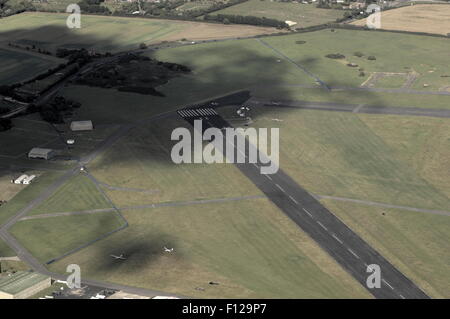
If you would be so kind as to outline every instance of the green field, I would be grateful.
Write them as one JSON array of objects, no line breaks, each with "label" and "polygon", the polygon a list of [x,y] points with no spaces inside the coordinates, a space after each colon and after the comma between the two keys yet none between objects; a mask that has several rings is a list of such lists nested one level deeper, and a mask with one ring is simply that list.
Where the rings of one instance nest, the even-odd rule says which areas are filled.
[{"label": "green field", "polygon": [[41,262],[47,262],[102,236],[122,226],[124,222],[116,212],[106,212],[91,214],[53,217],[40,219],[23,220],[15,224],[9,231],[17,240]]},{"label": "green field", "polygon": [[111,208],[111,206],[102,193],[90,179],[82,173],[73,177],[61,187],[45,201],[29,213],[29,215],[34,215],[51,213],[70,212],[106,208]]},{"label": "green field", "polygon": [[66,25],[67,14],[41,13],[24,13],[7,18],[8,23],[2,23],[0,26],[0,40],[15,41],[19,43],[34,44],[39,47],[44,47],[49,50],[54,51],[57,47],[76,48],[82,47],[105,51],[114,51],[137,48],[138,45],[143,42],[153,42],[166,35],[181,30],[182,24],[161,20],[140,19],[130,18],[113,17],[91,16],[87,15],[83,16],[81,29],[69,29]]},{"label": "green field", "polygon": [[142,190],[143,192],[104,189],[116,205],[120,207],[153,203],[192,200],[211,199],[260,195],[260,191],[254,186],[232,165],[181,164],[177,165],[172,162],[170,154],[172,147],[175,143],[169,139],[173,128],[187,126],[183,120],[174,118],[159,121],[133,130],[126,136],[121,139],[111,148],[88,165],[89,172],[100,181],[114,187],[119,187]]},{"label": "green field", "polygon": [[[450,204],[450,175],[447,174],[450,155],[450,132],[447,119],[354,114],[269,107],[260,107],[252,111],[253,127],[280,127],[280,161],[282,169],[310,192],[314,194],[420,208],[448,211]],[[448,271],[449,247],[448,229],[450,221],[449,216],[441,216],[395,209],[388,209],[327,199],[323,202],[350,227],[356,231],[406,274],[430,294],[437,297],[449,296],[445,288],[448,282],[442,279]],[[220,111],[227,118],[235,118],[235,107]],[[387,221],[380,214],[387,211]]]},{"label": "green field", "polygon": [[240,15],[244,16],[249,15],[259,17],[263,17],[275,19],[282,21],[290,20],[298,23],[295,27],[305,27],[322,24],[330,22],[334,22],[339,18],[343,18],[344,11],[340,10],[316,8],[316,4],[305,4],[284,2],[280,2],[265,0],[250,0],[243,3],[226,8],[222,10],[214,12],[210,14],[223,14]]},{"label": "green field", "polygon": [[0,224],[2,224],[8,220],[11,217],[18,213],[22,209],[26,207],[29,202],[30,202],[40,195],[49,186],[60,177],[62,176],[62,172],[47,172],[40,176],[30,185],[21,191],[6,204],[0,206]]},{"label": "green field", "polygon": [[[43,55],[30,54],[25,51],[11,50],[4,47],[0,47],[0,85],[11,84],[30,79],[52,67],[56,67],[58,63],[51,59]],[[0,24],[0,31],[2,27]]]},{"label": "green field", "polygon": [[11,257],[16,255],[14,251],[1,239],[0,240],[0,257]]},{"label": "green field", "polygon": [[[370,72],[410,72],[414,71],[420,74],[418,78],[411,88],[437,91],[442,87],[450,84],[449,78],[440,76],[450,74],[450,67],[448,63],[448,53],[450,49],[450,43],[449,39],[432,37],[382,32],[359,31],[336,29],[332,32],[328,30],[278,37],[263,38],[266,42],[296,62],[301,64],[328,84],[334,86],[358,86],[366,80]],[[344,60],[326,58],[325,54],[338,53],[345,55]],[[366,77],[359,77],[359,68],[364,69]],[[354,63],[359,67],[348,67],[346,63]],[[367,59],[368,56],[375,56],[376,60],[372,61]],[[355,56],[356,51],[365,55],[361,57]],[[303,44],[296,44],[298,40],[307,41]],[[430,85],[424,89],[423,84]]]},{"label": "green field", "polygon": [[427,214],[396,209],[379,208],[350,203],[346,203],[328,200],[324,200],[324,204],[328,207],[353,230],[364,238],[368,243],[389,260],[403,273],[417,284],[433,298],[450,298],[450,292],[448,288],[450,284],[450,279],[448,275],[450,271],[450,217]]},{"label": "green field", "polygon": [[[261,107],[253,111],[253,127],[280,127],[280,160],[282,168],[308,190],[316,194],[352,198],[398,205],[441,210],[446,210],[450,205],[450,176],[442,173],[447,170],[450,145],[450,132],[448,128],[448,119],[359,114],[266,107]],[[232,111],[223,113],[225,117],[232,117]]]},{"label": "green field", "polygon": [[72,48],[82,48],[113,52],[135,49],[142,43],[157,43],[166,40],[179,40],[184,38],[201,39],[228,38],[274,32],[275,29],[252,26],[228,26],[199,22],[141,18],[135,18],[111,16],[82,15],[81,29],[69,29],[66,24],[68,15],[64,13],[27,12],[3,19],[4,23],[0,24],[0,42],[14,42],[24,45],[35,45],[40,48],[44,48],[53,52],[59,47]]},{"label": "green field", "polygon": [[[243,202],[235,202],[127,211],[123,213],[131,226],[101,241],[50,266],[51,270],[64,272],[67,264],[75,262],[80,265],[85,277],[135,286],[161,290],[199,298],[215,297],[222,298],[370,298],[369,294],[314,243],[287,218],[265,199],[260,199]],[[128,258],[124,261],[113,260],[109,255],[122,253]],[[168,254],[163,252],[163,246],[174,247],[174,253]],[[218,286],[207,285],[209,281],[220,282]],[[206,291],[198,291],[194,287],[202,287]]]}]

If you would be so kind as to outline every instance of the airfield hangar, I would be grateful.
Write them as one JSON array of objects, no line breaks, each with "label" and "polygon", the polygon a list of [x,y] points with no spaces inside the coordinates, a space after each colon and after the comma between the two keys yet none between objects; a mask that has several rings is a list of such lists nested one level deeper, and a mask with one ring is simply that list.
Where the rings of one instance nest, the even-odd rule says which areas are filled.
[{"label": "airfield hangar", "polygon": [[53,158],[55,155],[55,151],[51,149],[43,148],[34,148],[29,152],[28,157],[31,158],[39,158],[47,160]]},{"label": "airfield hangar", "polygon": [[34,272],[24,271],[20,271],[15,273],[10,276],[6,276],[0,277],[0,299],[22,299],[27,298],[34,295],[39,292],[51,286],[51,277],[41,274]]},{"label": "airfield hangar", "polygon": [[70,125],[70,129],[73,131],[88,131],[93,130],[93,125],[92,121],[88,120],[86,121],[72,121]]}]

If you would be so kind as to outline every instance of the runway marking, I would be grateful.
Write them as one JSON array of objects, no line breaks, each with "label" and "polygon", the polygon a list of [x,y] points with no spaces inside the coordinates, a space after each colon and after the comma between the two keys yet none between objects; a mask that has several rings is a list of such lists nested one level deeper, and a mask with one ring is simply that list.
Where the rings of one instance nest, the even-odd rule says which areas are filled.
[{"label": "runway marking", "polygon": [[348,251],[357,258],[359,259],[359,256],[349,248],[348,247]]},{"label": "runway marking", "polygon": [[[332,233],[332,237],[337,240],[340,244],[343,244],[343,241],[335,235],[333,234]],[[366,266],[367,268],[367,265]]]},{"label": "runway marking", "polygon": [[328,230],[320,221],[317,221],[317,222],[323,229]]},{"label": "runway marking", "polygon": [[253,167],[254,166],[257,168],[259,168],[257,164],[255,163],[253,163]]},{"label": "runway marking", "polygon": [[395,289],[385,280],[383,279],[381,280],[389,287],[393,290]]},{"label": "runway marking", "polygon": [[270,180],[271,180],[273,179],[269,176],[271,175],[264,175]]},{"label": "runway marking", "polygon": [[284,190],[279,184],[275,183],[276,187],[279,188],[282,192],[286,192]]},{"label": "runway marking", "polygon": [[293,197],[289,195],[289,197],[295,204],[299,204],[298,203]]},{"label": "runway marking", "polygon": [[403,295],[399,294],[399,295],[402,299],[406,299],[405,298]]},{"label": "runway marking", "polygon": [[302,208],[304,212],[305,211],[310,217],[313,217],[311,213],[308,212],[310,211],[308,211],[304,208]]}]

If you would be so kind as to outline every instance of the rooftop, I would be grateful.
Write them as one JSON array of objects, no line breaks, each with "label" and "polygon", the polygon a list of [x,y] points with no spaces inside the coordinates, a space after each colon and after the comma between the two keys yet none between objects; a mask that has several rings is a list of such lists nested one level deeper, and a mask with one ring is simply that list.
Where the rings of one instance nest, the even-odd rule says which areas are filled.
[{"label": "rooftop", "polygon": [[44,275],[34,272],[21,271],[17,272],[11,276],[5,277],[0,277],[0,291],[11,294],[16,294],[44,280],[50,277]]}]

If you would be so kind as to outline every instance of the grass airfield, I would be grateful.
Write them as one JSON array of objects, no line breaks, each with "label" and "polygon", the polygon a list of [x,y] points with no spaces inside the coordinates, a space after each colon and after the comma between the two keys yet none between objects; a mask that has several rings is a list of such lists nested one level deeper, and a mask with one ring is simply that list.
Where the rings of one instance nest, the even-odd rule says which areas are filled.
[{"label": "grass airfield", "polygon": [[[124,215],[130,224],[128,228],[112,236],[60,261],[49,266],[51,270],[64,271],[66,265],[76,261],[82,268],[86,277],[161,290],[194,297],[229,298],[369,298],[368,293],[345,272],[335,265],[334,260],[324,253],[302,232],[296,226],[265,199],[256,199],[251,201],[208,204],[180,207],[166,207],[162,208],[124,211]],[[108,254],[119,254],[123,252],[129,257],[124,262],[112,260]],[[173,247],[176,252],[172,254],[164,253],[163,246]],[[219,282],[218,286],[207,285],[209,281]],[[204,288],[203,292],[195,288]]]},{"label": "grass airfield", "polygon": [[[50,270],[64,272],[68,263],[79,263],[88,278],[132,285],[197,297],[367,298],[371,296],[299,229],[259,193],[232,165],[173,165],[169,157],[171,128],[187,124],[173,117],[163,121],[150,121],[131,131],[87,167],[89,173],[104,185],[97,188],[88,180],[78,177],[71,180],[29,215],[109,208],[103,192],[120,209],[130,226],[51,265]],[[151,55],[157,59],[185,64],[193,69],[192,75],[177,78],[160,89],[168,96],[161,98],[79,86],[69,86],[62,92],[84,104],[75,116],[79,119],[92,119],[96,125],[116,126],[177,109],[198,101],[248,88],[258,97],[343,102],[359,104],[375,103],[380,106],[410,106],[448,109],[449,96],[401,93],[337,91],[326,93],[306,74],[291,61],[300,64],[331,85],[359,87],[372,72],[418,72],[419,76],[410,88],[421,91],[438,90],[447,84],[448,78],[440,76],[449,72],[445,54],[448,50],[446,39],[386,33],[342,30],[315,32],[263,39],[272,49],[255,40],[228,41],[161,50]],[[280,126],[281,130],[281,163],[283,169],[309,191],[316,194],[445,211],[450,205],[449,175],[445,173],[450,153],[448,119],[309,111],[266,107],[252,111],[254,127]],[[448,270],[448,217],[323,199],[323,203],[433,297],[449,297],[439,277]],[[123,225],[114,212],[95,213],[22,220],[13,227],[12,234],[44,263]],[[14,215],[59,176],[59,171],[44,175],[0,208],[0,223]],[[106,31],[108,23],[99,29],[87,28],[81,40],[99,49],[121,49],[133,47],[144,39],[137,35],[120,42]],[[23,146],[21,129],[0,133],[0,137],[16,141],[2,148],[6,156],[19,156],[35,142]],[[180,207],[170,204],[196,200],[208,200],[249,196],[255,197],[211,203],[195,203]],[[17,39],[31,36],[33,29],[20,34],[14,24],[0,26],[0,33],[11,32]],[[71,44],[62,35],[57,42],[46,40],[43,33],[38,33],[38,40],[52,47]],[[148,28],[146,41],[161,40],[160,26],[153,25],[154,29]],[[339,52],[346,56],[344,63],[326,58],[326,54]],[[360,78],[357,69],[347,67],[346,62],[357,63],[368,75]],[[123,253],[130,257],[123,263],[112,259],[109,255]],[[236,117],[233,108],[221,110],[226,118]],[[89,41],[98,38],[98,30],[105,30],[105,42]],[[31,28],[43,17],[37,13],[26,27]],[[385,81],[382,86],[397,88],[401,83],[397,81]],[[164,254],[164,245],[174,247],[176,254]],[[357,50],[365,54],[361,59],[353,55]],[[217,287],[206,285],[210,281],[221,282]],[[366,60],[367,55],[376,55],[376,61]],[[48,23],[61,24],[60,17]],[[0,163],[8,164],[8,157],[3,157]],[[148,204],[169,204],[150,208]],[[21,145],[20,150],[7,146]],[[292,60],[282,57],[276,50]]]},{"label": "grass airfield", "polygon": [[[399,116],[354,114],[269,107],[253,108],[251,127],[278,127],[280,131],[280,164],[282,169],[313,194],[326,197],[321,199],[322,203],[429,294],[437,298],[449,298],[445,286],[449,284],[441,278],[448,269],[445,261],[449,258],[448,252],[450,239],[447,231],[450,226],[449,216],[441,216],[432,213],[374,206],[369,202],[449,212],[450,203],[450,175],[444,173],[448,166],[450,133],[446,119]],[[220,111],[224,118],[237,119],[234,106]],[[353,198],[367,203],[352,203]]]}]

